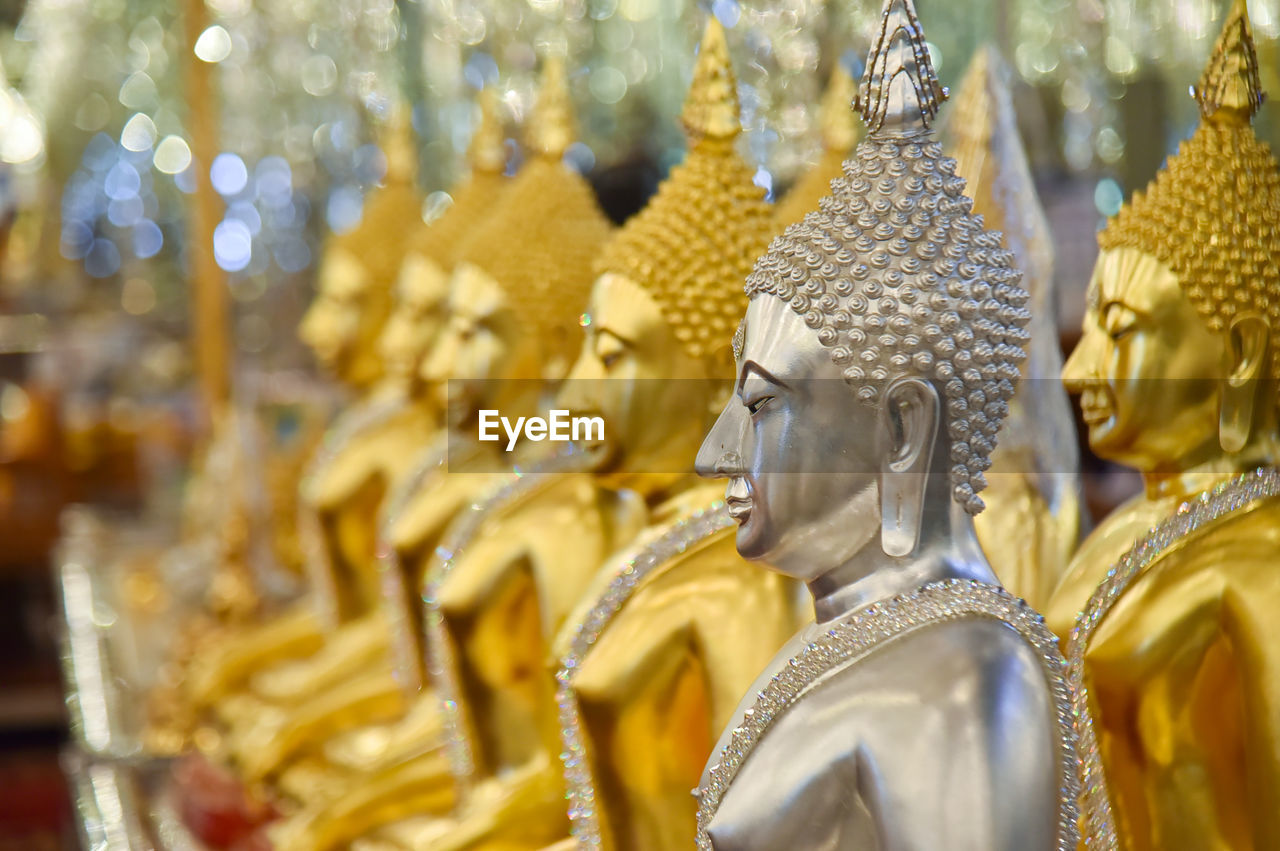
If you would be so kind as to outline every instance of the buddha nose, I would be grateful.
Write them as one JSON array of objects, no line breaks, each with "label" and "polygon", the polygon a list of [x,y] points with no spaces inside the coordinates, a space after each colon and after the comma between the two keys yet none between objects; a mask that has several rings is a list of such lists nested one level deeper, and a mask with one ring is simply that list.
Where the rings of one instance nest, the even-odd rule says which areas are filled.
[{"label": "buddha nose", "polygon": [[709,478],[721,478],[741,475],[744,467],[741,453],[746,424],[745,410],[734,396],[728,402],[703,442],[696,457],[695,469],[699,476]]},{"label": "buddha nose", "polygon": [[1099,333],[1087,327],[1081,338],[1069,356],[1062,369],[1061,378],[1068,393],[1075,395],[1083,393],[1089,383],[1098,380],[1101,374],[1100,367],[1101,354]]}]

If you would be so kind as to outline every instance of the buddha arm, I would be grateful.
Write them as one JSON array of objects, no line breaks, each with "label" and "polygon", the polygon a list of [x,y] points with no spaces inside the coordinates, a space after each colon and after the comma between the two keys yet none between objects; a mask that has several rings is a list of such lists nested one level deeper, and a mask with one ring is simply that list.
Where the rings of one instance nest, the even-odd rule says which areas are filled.
[{"label": "buddha arm", "polygon": [[324,641],[323,624],[311,605],[304,603],[264,624],[234,634],[214,648],[208,656],[194,660],[189,679],[192,699],[198,706],[207,707],[243,685],[253,672],[282,659],[309,655],[321,647]]},{"label": "buddha arm", "polygon": [[294,705],[310,699],[347,679],[384,663],[389,652],[390,634],[386,618],[376,612],[341,627],[329,637],[322,648],[308,658],[264,670],[253,676],[250,682],[252,691],[263,700],[284,705]]},{"label": "buddha arm", "polygon": [[233,747],[247,779],[257,781],[276,773],[285,762],[310,746],[318,744],[338,732],[361,723],[371,723],[396,717],[405,710],[403,692],[385,666],[348,681],[290,712],[278,711],[267,716],[248,730]]},{"label": "buddha arm", "polygon": [[739,699],[794,628],[787,581],[742,561],[733,549],[733,537],[725,531],[696,552],[687,553],[645,581],[593,645],[574,680],[595,782],[596,812],[615,849],[684,849],[695,826],[695,802],[688,790],[696,785],[713,743]]},{"label": "buddha arm", "polygon": [[446,757],[441,751],[435,751],[373,773],[352,784],[345,794],[336,800],[325,801],[309,807],[277,828],[271,837],[277,851],[325,851],[344,846],[377,827],[414,815],[445,812],[454,802],[453,780]]},{"label": "buddha arm", "polygon": [[1203,848],[1280,848],[1280,829],[1274,815],[1280,808],[1280,649],[1275,638],[1280,592],[1271,578],[1280,532],[1264,527],[1277,519],[1274,510],[1218,530],[1155,563],[1108,614],[1088,650],[1087,668],[1101,747],[1119,827],[1127,847],[1139,851],[1175,846]]}]

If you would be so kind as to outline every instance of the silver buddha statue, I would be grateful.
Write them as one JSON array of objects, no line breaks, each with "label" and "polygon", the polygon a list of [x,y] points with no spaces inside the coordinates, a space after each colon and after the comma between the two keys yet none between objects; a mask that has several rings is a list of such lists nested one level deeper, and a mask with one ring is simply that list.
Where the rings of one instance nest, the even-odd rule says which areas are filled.
[{"label": "silver buddha statue", "polygon": [[775,239],[746,281],[749,307],[735,340],[737,390],[699,451],[698,472],[730,479],[725,496],[741,552],[809,585],[816,618],[782,650],[746,695],[707,764],[698,791],[698,848],[720,851],[787,848],[866,849],[1075,849],[1078,840],[1075,741],[1062,655],[1039,615],[1000,586],[975,537],[973,517],[983,509],[984,474],[1025,355],[1028,296],[999,233],[986,230],[931,130],[937,108],[946,95],[935,76],[911,0],[887,0],[855,103],[868,132],[817,209]]}]

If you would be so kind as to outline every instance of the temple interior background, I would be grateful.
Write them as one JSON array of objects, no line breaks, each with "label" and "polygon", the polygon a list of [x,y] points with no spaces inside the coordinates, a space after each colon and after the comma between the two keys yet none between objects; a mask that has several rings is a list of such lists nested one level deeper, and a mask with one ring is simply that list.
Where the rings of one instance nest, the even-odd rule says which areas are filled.
[{"label": "temple interior background", "polygon": [[[2,0],[0,18],[0,850],[76,848],[78,832],[63,770],[71,756],[59,656],[62,603],[54,586],[61,542],[76,534],[129,543],[135,558],[152,558],[177,537],[196,450],[208,436],[208,398],[221,394],[248,417],[263,459],[251,476],[265,513],[290,511],[285,495],[343,397],[294,332],[313,294],[326,238],[358,232],[368,196],[388,178],[396,126],[409,142],[424,221],[447,211],[477,117],[476,92],[497,90],[515,170],[521,156],[514,131],[531,109],[540,55],[563,54],[579,129],[564,158],[589,180],[604,211],[618,224],[641,208],[685,148],[677,117],[689,82],[700,23],[710,13],[724,23],[737,72],[746,130],[739,143],[772,198],[781,198],[821,153],[820,96],[835,64],[860,74],[878,2],[871,0],[103,0]],[[978,48],[991,44],[1012,68],[1019,129],[1053,238],[1058,333],[1064,353],[1077,341],[1098,229],[1190,133],[1198,117],[1185,85],[1199,75],[1227,8],[1216,0],[919,0],[937,73],[954,89]],[[1095,459],[1082,437],[1080,444],[1087,513],[1096,520],[1139,488],[1137,475]],[[1265,90],[1279,91],[1280,1],[1249,3]],[[139,609],[161,611],[167,589],[150,584],[143,570],[130,590]],[[1260,138],[1280,142],[1280,112],[1271,107],[1254,121]],[[279,564],[298,565],[297,541],[271,541]],[[362,250],[376,254],[386,233],[362,233]],[[228,365],[222,378],[201,369],[208,357]]]}]

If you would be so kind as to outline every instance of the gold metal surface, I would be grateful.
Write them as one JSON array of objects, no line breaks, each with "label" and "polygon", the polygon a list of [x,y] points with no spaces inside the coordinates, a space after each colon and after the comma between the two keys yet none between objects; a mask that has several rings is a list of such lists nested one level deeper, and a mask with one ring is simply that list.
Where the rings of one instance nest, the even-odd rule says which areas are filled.
[{"label": "gold metal surface", "polygon": [[[1245,4],[1239,0],[1232,7],[1196,94],[1203,122],[1143,193],[1138,193],[1098,237],[1103,250],[1094,272],[1082,339],[1063,371],[1068,388],[1080,395],[1091,446],[1100,456],[1139,469],[1145,492],[1113,512],[1082,545],[1048,607],[1049,626],[1068,639],[1078,613],[1132,543],[1157,522],[1176,519],[1181,502],[1239,473],[1277,461],[1276,331],[1280,326],[1280,230],[1280,174],[1270,150],[1255,138],[1249,122],[1261,99]],[[1115,600],[1084,646],[1069,648],[1081,654],[1121,848],[1268,848],[1280,846],[1280,659],[1276,629],[1280,608],[1273,568],[1280,553],[1280,502],[1268,499],[1245,505],[1165,546]]]}]

